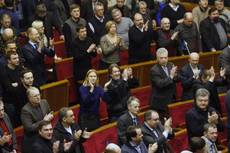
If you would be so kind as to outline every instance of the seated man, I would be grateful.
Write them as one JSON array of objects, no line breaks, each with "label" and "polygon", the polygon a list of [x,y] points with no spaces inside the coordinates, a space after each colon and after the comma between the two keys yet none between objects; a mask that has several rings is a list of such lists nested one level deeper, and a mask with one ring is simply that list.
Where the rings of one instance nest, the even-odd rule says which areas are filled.
[{"label": "seated man", "polygon": [[51,123],[47,121],[41,121],[38,126],[38,137],[35,138],[35,142],[36,143],[32,144],[32,152],[35,153],[59,153],[63,151],[59,149],[62,148],[64,152],[68,152],[70,147],[72,143],[72,141],[63,143],[65,144],[62,145],[64,146],[60,146],[60,141],[55,141],[57,142],[52,143],[53,132],[53,128]]},{"label": "seated man", "polygon": [[45,121],[50,121],[53,119],[53,115],[51,111],[48,103],[45,99],[41,99],[40,93],[38,89],[35,87],[31,87],[27,89],[27,91],[28,103],[22,108],[21,113],[21,118],[22,124],[24,128],[24,137],[22,147],[23,153],[31,153],[32,145],[35,140],[34,138],[37,136],[37,129],[40,122],[44,120]]},{"label": "seated man", "polygon": [[143,136],[143,140],[146,146],[149,146],[149,144],[153,144],[153,143],[157,142],[158,146],[156,153],[169,152],[169,148],[167,146],[167,139],[171,139],[174,135],[173,131],[172,130],[172,119],[170,118],[165,121],[164,126],[161,124],[159,116],[157,112],[155,111],[150,110],[146,112],[145,111],[144,118],[145,121],[142,127]]},{"label": "seated man", "polygon": [[16,148],[17,146],[15,133],[14,133],[12,125],[9,117],[8,116],[4,111],[4,105],[3,101],[0,100],[0,147],[0,152],[3,153],[16,153]]},{"label": "seated man", "polygon": [[215,124],[205,124],[204,127],[204,135],[202,137],[205,141],[205,145],[206,143],[205,147],[208,152],[213,153],[218,153],[217,147],[216,144],[217,139],[218,135],[217,128]]},{"label": "seated man", "polygon": [[189,55],[189,63],[184,65],[181,70],[180,72],[180,76],[182,84],[183,89],[182,100],[186,100],[191,99],[194,97],[194,93],[192,87],[194,83],[194,81],[200,79],[200,77],[204,70],[204,66],[200,64],[199,63],[199,54],[194,52]]},{"label": "seated man", "polygon": [[209,106],[209,91],[203,88],[196,90],[196,94],[194,100],[194,107],[187,111],[186,114],[185,118],[186,122],[186,127],[188,132],[188,136],[189,142],[191,138],[195,136],[197,137],[201,137],[203,134],[203,128],[206,123],[214,124],[217,125],[219,131],[223,131],[223,126],[221,123],[219,116],[214,108]]},{"label": "seated man", "polygon": [[132,125],[139,125],[140,123],[140,122],[137,115],[138,115],[140,104],[139,99],[138,99],[134,97],[130,97],[127,102],[128,107],[128,111],[119,118],[117,123],[118,135],[118,141],[119,145],[125,144],[127,142],[126,139],[125,133],[128,127]]},{"label": "seated man", "polygon": [[68,153],[82,153],[84,152],[83,148],[81,144],[84,140],[90,138],[91,134],[91,132],[87,132],[86,130],[88,129],[81,130],[80,127],[75,124],[75,117],[73,112],[70,108],[66,107],[64,107],[60,109],[59,114],[59,120],[56,125],[54,129],[54,139],[58,141],[60,141],[61,144],[65,143],[65,141],[70,142],[68,141],[73,141],[73,142]]},{"label": "seated man", "polygon": [[206,151],[205,148],[205,141],[200,137],[192,137],[190,143],[189,148],[190,146],[190,150],[185,150],[180,153],[204,153]]},{"label": "seated man", "polygon": [[104,153],[121,153],[121,149],[118,145],[113,143],[109,143],[106,147]]},{"label": "seated man", "polygon": [[157,143],[151,144],[148,146],[148,150],[144,143],[142,139],[143,135],[140,127],[136,126],[129,126],[126,133],[127,141],[127,143],[122,146],[121,151],[123,153],[137,153],[135,152],[142,153],[153,153],[157,150],[158,146]]}]

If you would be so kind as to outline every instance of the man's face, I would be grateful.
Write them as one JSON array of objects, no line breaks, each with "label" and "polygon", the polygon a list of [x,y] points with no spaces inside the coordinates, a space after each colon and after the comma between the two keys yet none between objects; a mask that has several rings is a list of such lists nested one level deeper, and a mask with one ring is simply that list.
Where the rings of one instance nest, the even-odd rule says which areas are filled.
[{"label": "man's face", "polygon": [[30,103],[34,106],[38,106],[40,104],[41,98],[39,90],[32,90],[30,93],[30,95],[28,97]]},{"label": "man's face", "polygon": [[147,10],[147,6],[145,5],[140,5],[139,8],[139,12],[142,14],[146,14]]},{"label": "man's face", "polygon": [[133,138],[133,141],[137,144],[139,144],[142,140],[143,135],[141,129],[139,128],[137,129],[136,130],[136,134],[137,134],[135,138]]},{"label": "man's face", "polygon": [[201,0],[199,3],[200,7],[203,8],[207,8],[208,6],[208,0]]},{"label": "man's face", "polygon": [[222,11],[224,8],[224,2],[216,1],[215,3],[215,7],[218,11]]},{"label": "man's face", "polygon": [[33,28],[29,34],[29,38],[32,42],[37,43],[40,41],[40,36],[37,30]]},{"label": "man's face", "polygon": [[80,8],[76,8],[72,10],[71,13],[71,17],[75,19],[79,19],[80,17]]},{"label": "man's face", "polygon": [[207,132],[205,134],[206,137],[213,142],[216,142],[218,135],[217,128],[211,127],[209,127]]},{"label": "man's face", "polygon": [[209,16],[210,19],[213,20],[214,20],[214,19],[219,17],[219,13],[217,9],[216,11],[212,12]]},{"label": "man's face", "polygon": [[133,100],[135,101],[131,102],[132,103],[128,105],[128,109],[132,114],[137,115],[138,115],[140,109],[140,105],[137,101]]},{"label": "man's face", "polygon": [[120,23],[122,18],[122,16],[120,12],[118,11],[115,13],[114,13],[112,17],[113,17],[113,19],[116,23]]},{"label": "man's face", "polygon": [[9,43],[8,45],[7,43],[6,50],[5,48],[6,53],[10,51],[12,52],[16,52],[17,50],[17,48],[16,43]]},{"label": "man's face", "polygon": [[196,99],[196,101],[197,107],[201,109],[202,110],[206,110],[208,106],[209,101],[209,97],[207,96],[198,96]]},{"label": "man's face", "polygon": [[199,56],[190,56],[189,61],[189,63],[193,66],[191,67],[196,67],[199,63]]},{"label": "man's face", "polygon": [[111,77],[115,80],[121,79],[120,78],[120,74],[121,76],[119,68],[115,67],[114,68],[113,66],[112,71]]},{"label": "man's face", "polygon": [[80,39],[84,40],[87,36],[87,32],[86,28],[82,28],[84,29],[80,29],[78,35]]},{"label": "man's face", "polygon": [[72,110],[68,110],[64,119],[66,124],[71,125],[69,124],[74,124],[75,122],[75,118],[74,114]]},{"label": "man's face", "polygon": [[40,131],[39,129],[39,135],[43,138],[47,140],[51,140],[52,138],[53,133],[53,129],[51,124],[47,124],[49,125],[44,125]]},{"label": "man's face", "polygon": [[152,128],[156,128],[156,127],[160,122],[159,114],[154,112],[151,114],[151,120],[149,120],[147,121],[148,125]]},{"label": "man's face", "polygon": [[19,59],[19,58],[18,54],[13,54],[10,56],[10,60],[9,58],[8,63],[16,67],[17,66],[20,64]]},{"label": "man's face", "polygon": [[1,22],[2,26],[5,28],[10,28],[11,24],[11,18],[8,16],[4,16]]},{"label": "man's face", "polygon": [[166,19],[161,22],[161,26],[162,30],[166,31],[170,30],[170,20]]},{"label": "man's face", "polygon": [[0,104],[0,118],[3,118],[4,116],[4,105],[2,104]]},{"label": "man's face", "polygon": [[193,17],[191,16],[189,17],[188,17],[184,19],[184,23],[186,26],[191,27],[193,23]]},{"label": "man's face", "polygon": [[139,28],[143,28],[144,24],[144,22],[143,18],[141,14],[136,14],[134,17],[134,22],[135,26],[137,26]]},{"label": "man's face", "polygon": [[168,59],[168,54],[166,53],[164,54],[160,54],[162,55],[157,56],[157,60],[160,65],[165,66],[167,65]]},{"label": "man's face", "polygon": [[22,79],[22,83],[27,86],[32,86],[33,84],[34,79],[33,76],[32,72],[29,72],[24,74]]},{"label": "man's face", "polygon": [[98,17],[103,17],[104,15],[104,6],[102,5],[97,5],[95,9],[95,15]]},{"label": "man's face", "polygon": [[118,8],[122,8],[124,6],[124,2],[126,1],[122,0],[117,0],[117,6]]}]

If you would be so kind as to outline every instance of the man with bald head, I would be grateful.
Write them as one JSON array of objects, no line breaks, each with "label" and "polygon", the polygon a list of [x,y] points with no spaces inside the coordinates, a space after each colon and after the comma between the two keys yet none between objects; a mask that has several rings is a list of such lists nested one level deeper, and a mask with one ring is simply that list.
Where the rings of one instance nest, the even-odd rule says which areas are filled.
[{"label": "man with bald head", "polygon": [[199,54],[195,52],[192,52],[189,56],[189,63],[183,66],[180,72],[180,76],[182,84],[183,90],[182,100],[185,100],[192,99],[194,95],[192,88],[193,85],[196,80],[200,79],[201,74],[204,72],[204,66],[200,64],[199,63]]},{"label": "man with bald head", "polygon": [[144,21],[143,17],[140,13],[136,13],[134,16],[134,24],[129,30],[129,35],[128,33],[129,39],[129,64],[137,63],[139,62],[148,61],[152,59],[152,56],[150,52],[150,45],[152,41],[156,35],[153,31],[152,28],[148,27],[148,22],[144,23]]},{"label": "man with bald head", "polygon": [[189,54],[191,52],[199,52],[202,50],[201,47],[201,42],[200,35],[198,31],[197,25],[196,24],[193,20],[193,16],[191,12],[186,12],[184,16],[184,19],[182,23],[177,25],[176,29],[175,27],[175,32],[178,33],[179,49],[180,53],[183,55]]},{"label": "man with bald head", "polygon": [[31,27],[32,28],[28,28],[27,33],[29,40],[27,44],[22,48],[23,58],[24,56],[25,61],[24,65],[32,71],[34,75],[34,83],[36,86],[40,86],[46,83],[47,81],[46,71],[44,61],[45,54],[46,55],[52,58],[55,54],[54,49],[51,47],[45,47],[44,43],[45,42],[41,41],[40,36],[37,30],[36,29]]},{"label": "man with bald head", "polygon": [[167,17],[161,19],[161,30],[160,28],[157,32],[158,36],[157,44],[158,42],[158,47],[161,48],[165,48],[169,51],[168,56],[170,57],[175,56],[177,55],[177,51],[178,45],[176,38],[177,34],[176,32],[173,36],[173,30],[170,29],[170,21]]},{"label": "man with bald head", "polygon": [[118,145],[113,143],[109,143],[106,147],[104,153],[121,153],[121,149]]}]

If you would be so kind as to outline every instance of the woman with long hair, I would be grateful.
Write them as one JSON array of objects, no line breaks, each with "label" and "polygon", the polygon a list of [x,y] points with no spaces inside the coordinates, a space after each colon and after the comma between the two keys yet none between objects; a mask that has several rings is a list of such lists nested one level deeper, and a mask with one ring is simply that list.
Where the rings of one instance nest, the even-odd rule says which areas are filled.
[{"label": "woman with long hair", "polygon": [[104,93],[103,88],[98,85],[98,79],[97,75],[96,70],[92,69],[90,69],[87,73],[84,81],[82,85],[79,89],[80,93],[80,105],[79,120],[79,124],[83,129],[87,128],[88,131],[91,131],[99,127],[100,127],[99,108],[100,100],[104,95]]}]

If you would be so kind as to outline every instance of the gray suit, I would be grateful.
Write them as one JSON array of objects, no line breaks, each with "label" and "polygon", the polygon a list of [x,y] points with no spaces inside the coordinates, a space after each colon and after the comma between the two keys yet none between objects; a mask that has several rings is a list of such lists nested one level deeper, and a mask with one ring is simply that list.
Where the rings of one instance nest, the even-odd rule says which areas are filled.
[{"label": "gray suit", "polygon": [[24,136],[23,143],[22,147],[23,153],[31,153],[31,147],[33,143],[34,139],[37,135],[37,128],[39,124],[43,119],[46,114],[50,113],[50,111],[51,111],[48,103],[46,100],[42,99],[39,106],[37,107],[32,106],[32,104],[31,103],[27,103],[22,109],[21,114],[21,118],[22,124],[24,128]]}]

